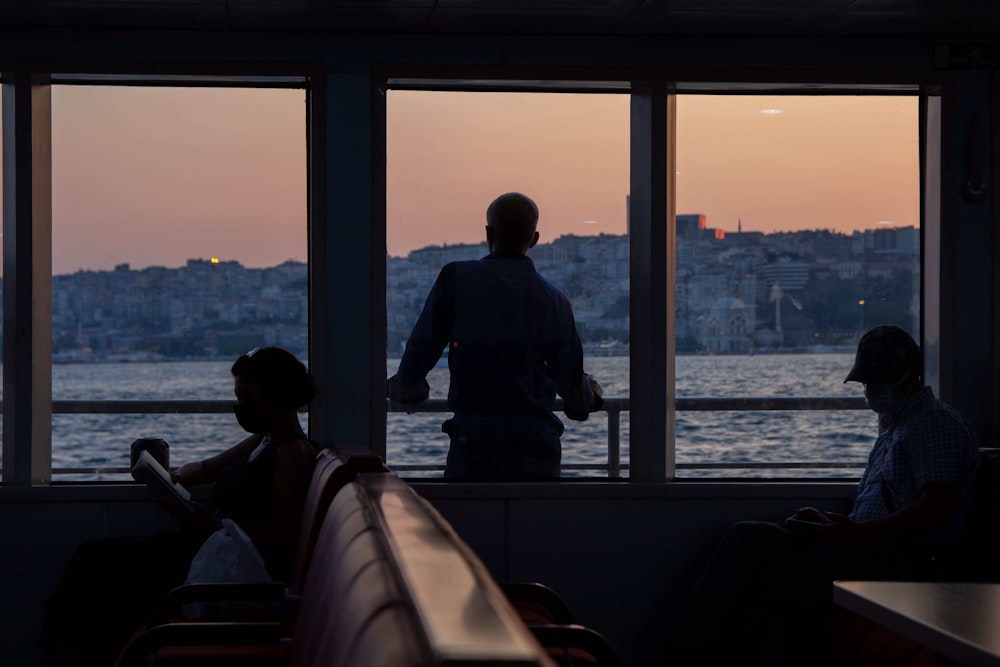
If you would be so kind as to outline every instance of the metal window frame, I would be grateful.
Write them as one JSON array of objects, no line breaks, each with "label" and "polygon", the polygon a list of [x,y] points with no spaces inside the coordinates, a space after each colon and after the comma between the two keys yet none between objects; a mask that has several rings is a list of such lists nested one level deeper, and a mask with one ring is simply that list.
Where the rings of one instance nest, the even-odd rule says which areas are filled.
[{"label": "metal window frame", "polygon": [[[328,286],[312,278],[316,249],[324,247],[326,224],[314,225],[314,217],[326,215],[325,188],[316,186],[316,176],[324,174],[325,150],[317,150],[315,141],[324,135],[313,130],[325,127],[325,117],[316,124],[314,85],[323,83],[322,69],[312,64],[226,66],[223,71],[210,67],[189,69],[185,72],[161,71],[121,73],[129,67],[119,63],[93,63],[84,70],[67,73],[4,70],[2,77],[3,185],[3,231],[4,235],[3,298],[3,461],[0,479],[4,486],[44,485],[51,482],[52,439],[51,344],[52,320],[52,232],[51,85],[111,85],[179,87],[303,88],[307,96],[307,236],[310,303],[321,302]],[[311,365],[316,341],[325,340],[328,321],[310,305],[308,326]],[[322,434],[328,421],[317,419],[317,431]],[[324,378],[322,354],[317,355],[321,370],[312,372]]]},{"label": "metal window frame", "polygon": [[[312,407],[311,436],[323,443],[358,442],[385,456],[386,408],[382,380],[385,374],[385,93],[391,79],[402,88],[423,76],[449,90],[461,90],[469,80],[477,90],[631,94],[632,253],[642,260],[631,262],[633,323],[632,344],[651,362],[632,375],[631,482],[665,482],[674,478],[673,299],[674,202],[673,157],[676,93],[750,94],[780,91],[790,94],[912,94],[917,83],[889,72],[867,81],[859,74],[742,71],[742,81],[712,80],[724,72],[646,72],[637,80],[633,70],[568,72],[535,67],[467,68],[361,66],[333,71],[314,63],[287,65],[228,64],[217,72],[210,67],[152,68],[144,75],[142,63],[75,64],[79,74],[45,76],[6,74],[4,80],[5,295],[5,333],[14,333],[27,326],[17,348],[15,335],[5,336],[4,394],[15,399],[4,403],[4,485],[47,484],[51,467],[51,415],[50,358],[29,369],[15,361],[41,355],[52,323],[30,304],[43,290],[51,296],[51,271],[40,271],[34,253],[51,240],[51,214],[25,204],[25,193],[41,197],[51,173],[51,158],[24,161],[25,140],[41,145],[50,134],[40,123],[43,105],[39,97],[26,115],[11,111],[30,97],[30,84],[15,85],[20,75],[46,88],[54,81],[84,85],[125,85],[301,87],[291,80],[271,81],[274,76],[300,77],[307,96],[309,320],[309,366],[322,390]],[[942,321],[942,314],[923,305],[923,318]],[[814,79],[830,81],[826,84],[796,83]],[[34,130],[23,128],[34,113]],[[42,261],[49,267],[50,249]]]},{"label": "metal window frame", "polygon": [[[572,79],[564,72],[549,80],[539,68],[500,68],[487,72],[456,68],[399,67],[377,72],[372,81],[380,95],[388,89],[464,92],[532,92],[627,93],[631,97],[630,134],[630,344],[634,355],[647,361],[630,372],[630,481],[640,483],[673,482],[677,468],[674,418],[676,409],[674,313],[675,309],[676,203],[676,99],[678,94],[757,95],[814,95],[915,96],[921,94],[921,85],[912,75],[891,73],[868,79],[856,73],[747,72],[744,78],[715,78],[709,73],[659,72],[649,78],[635,79],[626,71],[576,72]],[[373,294],[384,313],[384,288],[381,295]],[[386,406],[381,399],[382,423],[384,429]],[[936,311],[927,315],[940,321]],[[383,110],[381,138],[385,134]]]},{"label": "metal window frame", "polygon": [[3,483],[7,486],[27,486],[47,483],[51,476],[51,211],[51,87],[47,76],[25,73],[4,73],[2,82],[3,108],[3,230],[4,234],[3,299],[4,310],[3,365]]}]

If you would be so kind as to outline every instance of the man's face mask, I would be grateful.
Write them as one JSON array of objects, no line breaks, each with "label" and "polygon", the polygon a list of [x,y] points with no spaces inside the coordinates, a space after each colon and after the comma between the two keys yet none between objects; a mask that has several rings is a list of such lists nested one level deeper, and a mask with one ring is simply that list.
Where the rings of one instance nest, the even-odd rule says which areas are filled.
[{"label": "man's face mask", "polygon": [[864,384],[864,395],[867,406],[873,411],[879,414],[882,414],[894,412],[898,402],[895,397],[896,384]]},{"label": "man's face mask", "polygon": [[900,406],[904,399],[896,396],[898,387],[909,378],[911,372],[907,372],[900,380],[895,383],[887,384],[880,384],[872,383],[864,385],[864,394],[866,403],[871,410],[879,414],[883,414],[895,412]]}]

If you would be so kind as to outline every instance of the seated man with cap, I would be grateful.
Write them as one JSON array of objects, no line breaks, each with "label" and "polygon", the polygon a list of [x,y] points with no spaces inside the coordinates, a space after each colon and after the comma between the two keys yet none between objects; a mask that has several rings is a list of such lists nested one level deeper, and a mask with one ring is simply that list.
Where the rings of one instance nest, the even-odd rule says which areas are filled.
[{"label": "seated man with cap", "polygon": [[931,563],[955,543],[969,508],[978,464],[978,449],[973,429],[955,409],[936,398],[931,388],[923,385],[921,349],[907,332],[895,326],[878,326],[866,332],[859,342],[855,362],[845,381],[861,382],[868,407],[879,415],[879,434],[873,446],[849,511],[845,514],[807,507],[797,510],[782,523],[746,521],[731,525],[681,610],[681,623],[672,631],[671,642],[686,651],[738,650],[743,663],[767,655],[765,643],[777,624],[781,637],[780,664],[818,664],[825,621],[832,611],[832,581],[839,579],[918,579],[929,575]]}]

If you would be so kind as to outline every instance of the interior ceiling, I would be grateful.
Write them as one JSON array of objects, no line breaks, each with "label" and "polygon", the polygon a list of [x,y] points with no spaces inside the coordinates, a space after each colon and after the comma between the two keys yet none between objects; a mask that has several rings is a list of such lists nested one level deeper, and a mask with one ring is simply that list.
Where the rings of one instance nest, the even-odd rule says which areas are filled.
[{"label": "interior ceiling", "polygon": [[244,31],[302,31],[484,34],[488,33],[597,35],[601,34],[752,35],[940,35],[991,38],[1000,32],[1000,2],[996,0],[13,0],[5,0],[0,11],[0,26],[15,27],[166,29]]}]

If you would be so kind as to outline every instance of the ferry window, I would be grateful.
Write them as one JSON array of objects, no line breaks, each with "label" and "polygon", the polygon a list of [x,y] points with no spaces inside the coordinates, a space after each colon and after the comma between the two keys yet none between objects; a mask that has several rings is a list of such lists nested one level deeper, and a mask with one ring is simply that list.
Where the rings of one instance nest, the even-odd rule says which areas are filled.
[{"label": "ferry window", "polygon": [[[202,457],[242,438],[232,412],[231,362],[240,354],[260,345],[281,345],[307,363],[307,249],[305,91],[301,89],[95,85],[53,85],[52,90],[52,299],[52,398],[52,464],[54,481],[127,478],[130,442],[139,437],[158,437],[168,441],[172,465]],[[218,401],[213,414],[162,414],[159,408],[139,408],[139,414],[101,413],[100,401]],[[70,402],[71,410],[58,410],[59,402]]]},{"label": "ferry window", "polygon": [[861,398],[860,385],[844,382],[861,332],[877,324],[895,324],[920,339],[920,253],[918,155],[918,101],[916,96],[678,95],[677,101],[676,422],[677,477],[857,477],[877,430],[876,416],[859,401],[853,410],[761,410],[763,400],[725,407],[725,399]]},{"label": "ferry window", "polygon": [[[586,368],[603,386],[606,408],[581,423],[555,413],[566,426],[562,438],[562,477],[627,476],[628,426],[627,400],[629,389],[629,259],[627,205],[629,182],[629,96],[609,94],[415,91],[389,90],[387,102],[387,177],[386,198],[387,252],[387,366],[390,376],[397,369],[402,351],[439,271],[449,261],[479,259],[487,254],[485,240],[486,208],[500,194],[519,191],[534,199],[539,209],[539,242],[528,254],[539,273],[570,298],[584,351]],[[452,415],[445,404],[450,380],[445,356],[428,375],[432,400],[414,415],[395,405],[387,415],[387,462],[393,469],[412,476],[441,476],[449,446],[449,436],[441,431],[443,421]],[[609,456],[609,441],[622,450]]]}]

